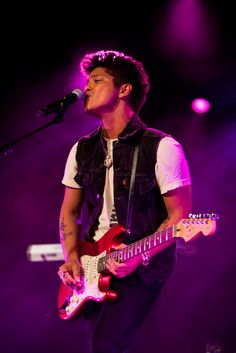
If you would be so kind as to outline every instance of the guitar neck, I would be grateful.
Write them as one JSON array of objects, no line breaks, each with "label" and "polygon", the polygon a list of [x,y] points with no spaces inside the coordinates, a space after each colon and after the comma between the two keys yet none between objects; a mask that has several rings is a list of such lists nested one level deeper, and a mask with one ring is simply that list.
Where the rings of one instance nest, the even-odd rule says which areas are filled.
[{"label": "guitar neck", "polygon": [[175,230],[176,224],[162,231],[158,231],[153,234],[126,246],[122,249],[114,251],[100,258],[98,262],[98,271],[99,273],[105,270],[107,262],[111,259],[113,259],[120,263],[128,260],[136,256],[140,255],[146,251],[150,250],[159,246],[163,243],[172,240],[175,236]]}]

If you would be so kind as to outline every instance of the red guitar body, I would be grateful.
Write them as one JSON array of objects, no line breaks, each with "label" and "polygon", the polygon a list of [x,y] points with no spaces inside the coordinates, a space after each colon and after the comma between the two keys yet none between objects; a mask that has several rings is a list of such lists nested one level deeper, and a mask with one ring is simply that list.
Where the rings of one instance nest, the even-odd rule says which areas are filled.
[{"label": "red guitar body", "polygon": [[99,273],[97,268],[99,259],[105,255],[110,253],[113,251],[113,247],[119,245],[122,241],[123,235],[125,230],[121,225],[116,225],[109,230],[97,243],[81,241],[79,245],[80,253],[80,258],[83,270],[82,277],[82,286],[80,290],[70,290],[61,282],[59,289],[58,302],[58,310],[60,318],[64,320],[70,319],[76,312],[80,311],[86,302],[92,300],[97,302],[101,302],[105,300],[112,301],[117,298],[117,294],[113,291],[110,290],[110,284],[111,274],[105,270]]}]

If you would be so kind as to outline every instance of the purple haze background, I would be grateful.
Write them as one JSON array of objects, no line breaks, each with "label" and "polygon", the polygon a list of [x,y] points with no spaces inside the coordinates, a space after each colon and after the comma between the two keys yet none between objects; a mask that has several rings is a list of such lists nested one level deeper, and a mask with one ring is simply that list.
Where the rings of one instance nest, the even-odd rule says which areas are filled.
[{"label": "purple haze background", "polygon": [[[220,214],[216,232],[213,237],[200,237],[190,244],[179,243],[179,260],[175,271],[168,281],[156,306],[134,340],[131,353],[153,352],[164,353],[204,353],[210,345],[220,345],[223,352],[230,353],[236,351],[236,294],[235,273],[236,269],[234,215],[236,168],[236,124],[235,25],[231,8],[212,1],[200,2],[184,0],[178,6],[170,1],[160,1],[158,5],[144,8],[138,5],[128,12],[122,8],[115,13],[101,6],[90,8],[64,8],[55,12],[48,12],[44,7],[28,8],[28,16],[24,11],[24,7],[4,10],[9,24],[0,31],[9,34],[2,39],[1,93],[1,119],[0,142],[2,146],[50,122],[51,117],[39,118],[36,113],[42,106],[69,93],[75,88],[82,88],[83,84],[78,69],[79,58],[87,51],[108,48],[126,51],[143,61],[151,80],[151,92],[140,116],[146,124],[173,134],[183,145],[190,168],[193,186],[193,212],[198,213],[216,212]],[[61,182],[65,163],[70,148],[78,138],[94,129],[100,123],[95,119],[85,115],[79,102],[69,108],[62,123],[53,125],[13,145],[13,152],[6,156],[2,153],[0,157],[1,271],[1,300],[3,308],[1,318],[1,353],[24,352],[88,352],[85,325],[83,321],[64,322],[56,316],[56,305],[59,282],[57,272],[60,262],[30,262],[26,256],[27,247],[31,244],[58,243],[58,215],[63,193]],[[211,102],[212,108],[207,114],[199,115],[191,111],[191,99],[202,95]],[[87,20],[85,25],[80,25],[83,17]],[[13,34],[7,31],[11,27]]]}]

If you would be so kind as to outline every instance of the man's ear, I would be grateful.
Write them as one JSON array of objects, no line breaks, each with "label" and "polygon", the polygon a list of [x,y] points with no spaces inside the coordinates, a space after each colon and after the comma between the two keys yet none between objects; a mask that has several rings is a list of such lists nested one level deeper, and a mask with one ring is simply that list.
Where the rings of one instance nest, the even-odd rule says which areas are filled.
[{"label": "man's ear", "polygon": [[129,83],[124,83],[126,84],[122,84],[120,88],[119,96],[120,98],[125,97],[129,95],[132,89],[132,85]]}]

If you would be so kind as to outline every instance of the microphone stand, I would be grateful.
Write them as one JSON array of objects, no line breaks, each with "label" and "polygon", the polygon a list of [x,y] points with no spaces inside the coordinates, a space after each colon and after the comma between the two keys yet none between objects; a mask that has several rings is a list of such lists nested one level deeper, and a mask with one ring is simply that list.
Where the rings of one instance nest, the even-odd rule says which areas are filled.
[{"label": "microphone stand", "polygon": [[54,124],[57,124],[63,121],[64,119],[64,115],[65,109],[59,109],[61,110],[54,113],[58,114],[49,122],[45,124],[40,127],[35,129],[28,133],[2,146],[0,146],[0,153],[2,153],[6,156],[12,154],[13,150],[12,151],[12,146],[21,141],[41,131]]}]

